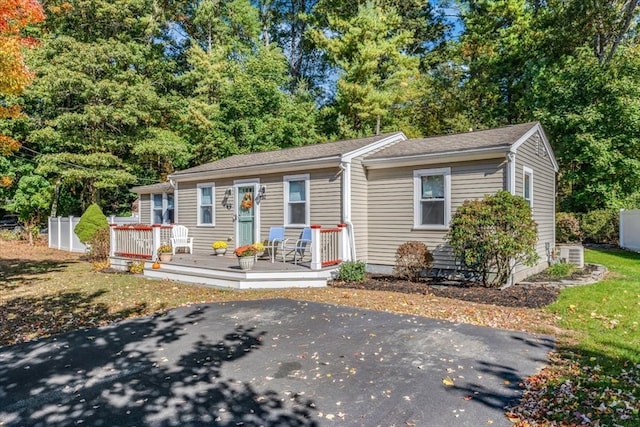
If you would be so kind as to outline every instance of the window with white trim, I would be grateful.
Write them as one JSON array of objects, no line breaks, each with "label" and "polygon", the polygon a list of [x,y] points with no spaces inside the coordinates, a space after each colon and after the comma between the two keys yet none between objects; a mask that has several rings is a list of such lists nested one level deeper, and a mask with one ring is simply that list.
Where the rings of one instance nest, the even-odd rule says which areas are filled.
[{"label": "window with white trim", "polygon": [[307,226],[310,222],[309,195],[309,173],[302,175],[285,176],[283,179],[284,187],[284,210],[285,226]]},{"label": "window with white trim", "polygon": [[215,185],[212,183],[202,183],[197,185],[197,224],[200,226],[215,226]]},{"label": "window with white trim", "polygon": [[523,198],[526,200],[530,207],[533,207],[533,170],[527,167],[523,167]]},{"label": "window with white trim", "polygon": [[421,229],[446,229],[450,221],[450,206],[451,202],[450,185],[450,178],[451,172],[450,168],[440,168],[438,169],[432,169],[414,170],[414,228]]},{"label": "window with white trim", "polygon": [[159,193],[155,194],[151,194],[151,224],[166,224],[174,222],[174,195],[170,193]]}]

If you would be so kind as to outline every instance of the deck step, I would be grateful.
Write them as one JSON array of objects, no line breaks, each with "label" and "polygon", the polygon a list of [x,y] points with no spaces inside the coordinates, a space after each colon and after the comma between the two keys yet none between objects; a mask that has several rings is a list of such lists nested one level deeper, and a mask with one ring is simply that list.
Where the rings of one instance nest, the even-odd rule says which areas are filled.
[{"label": "deck step", "polygon": [[218,288],[229,289],[273,289],[288,288],[325,287],[332,274],[332,269],[300,271],[301,270],[291,271],[242,271],[216,270],[189,265],[164,264],[158,269],[152,269],[152,262],[145,262],[144,277],[165,280],[171,280],[179,282],[196,284]]}]

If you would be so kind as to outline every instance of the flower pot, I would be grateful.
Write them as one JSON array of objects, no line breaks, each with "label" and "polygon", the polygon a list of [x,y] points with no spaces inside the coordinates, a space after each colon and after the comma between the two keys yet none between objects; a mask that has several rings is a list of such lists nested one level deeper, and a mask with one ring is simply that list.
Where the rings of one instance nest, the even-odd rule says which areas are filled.
[{"label": "flower pot", "polygon": [[224,256],[227,250],[226,248],[218,248],[220,249],[215,249],[215,252],[217,256]]},{"label": "flower pot", "polygon": [[170,253],[161,253],[163,254],[159,254],[160,261],[163,262],[170,262],[172,258],[172,254]]},{"label": "flower pot", "polygon": [[253,256],[246,256],[242,257],[238,257],[238,259],[239,265],[241,270],[250,270],[253,266],[255,262],[255,257]]}]

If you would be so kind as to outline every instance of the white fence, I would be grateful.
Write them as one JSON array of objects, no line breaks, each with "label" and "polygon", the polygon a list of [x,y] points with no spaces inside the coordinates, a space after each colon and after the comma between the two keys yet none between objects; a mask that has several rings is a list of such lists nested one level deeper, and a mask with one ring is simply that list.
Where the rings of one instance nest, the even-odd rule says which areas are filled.
[{"label": "white fence", "polygon": [[[51,248],[73,252],[85,253],[86,247],[79,239],[73,230],[80,220],[80,217],[68,216],[70,217],[50,217],[48,223],[48,246]],[[127,224],[135,224],[139,223],[139,217],[120,217],[112,216],[107,218],[110,224],[116,224],[120,225]]]},{"label": "white fence", "polygon": [[620,247],[631,250],[640,251],[640,210],[620,210],[619,243]]}]

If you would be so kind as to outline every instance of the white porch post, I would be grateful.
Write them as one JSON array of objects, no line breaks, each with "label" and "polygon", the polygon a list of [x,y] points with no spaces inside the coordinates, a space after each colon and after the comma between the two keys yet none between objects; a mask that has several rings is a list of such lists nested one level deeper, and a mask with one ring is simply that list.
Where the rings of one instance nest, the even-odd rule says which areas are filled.
[{"label": "white porch post", "polygon": [[116,248],[116,236],[115,229],[117,225],[113,223],[111,224],[110,225],[110,257],[111,257],[115,256]]},{"label": "white porch post", "polygon": [[155,261],[158,257],[158,249],[160,246],[162,242],[161,241],[161,225],[159,224],[153,224],[152,227],[152,257],[151,259]]},{"label": "white porch post", "polygon": [[347,228],[347,224],[343,223],[337,225],[340,231],[338,237],[338,259],[342,262],[350,260],[350,250],[349,245],[350,245],[348,233]]},{"label": "white porch post", "polygon": [[311,270],[320,270],[322,267],[321,240],[321,235],[320,231],[321,227],[320,225],[311,225],[311,262],[310,266]]}]

